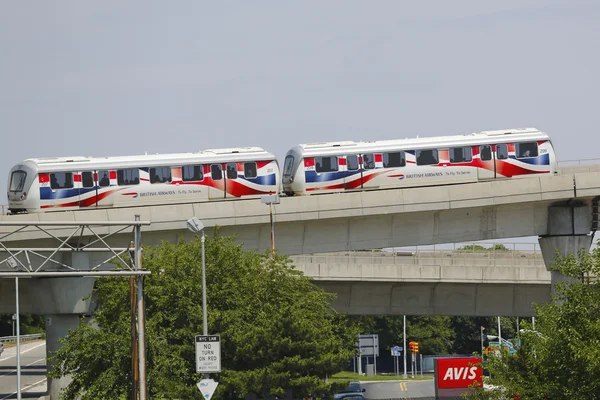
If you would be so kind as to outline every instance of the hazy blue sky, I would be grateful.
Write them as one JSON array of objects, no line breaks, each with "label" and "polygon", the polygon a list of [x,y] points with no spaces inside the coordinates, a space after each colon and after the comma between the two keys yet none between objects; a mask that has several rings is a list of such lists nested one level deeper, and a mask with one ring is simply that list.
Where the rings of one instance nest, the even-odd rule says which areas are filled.
[{"label": "hazy blue sky", "polygon": [[9,168],[24,158],[43,156],[90,155],[102,156],[184,151],[233,146],[261,146],[281,157],[295,144],[315,141],[376,139],[468,133],[488,129],[534,126],[551,134],[560,159],[598,157],[600,66],[600,1],[455,0],[451,1],[198,1],[15,1],[0,1],[0,185],[5,188]]}]

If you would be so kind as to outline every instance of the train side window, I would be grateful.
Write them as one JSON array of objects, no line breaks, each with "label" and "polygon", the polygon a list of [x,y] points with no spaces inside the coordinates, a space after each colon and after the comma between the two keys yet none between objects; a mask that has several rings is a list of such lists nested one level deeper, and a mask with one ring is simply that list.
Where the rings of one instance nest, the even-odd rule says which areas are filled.
[{"label": "train side window", "polygon": [[154,167],[149,169],[150,178],[150,182],[154,184],[155,183],[163,183],[172,181],[171,172],[171,167]]},{"label": "train side window", "polygon": [[105,187],[110,186],[110,177],[109,179],[110,174],[108,170],[99,170],[97,173],[98,185],[101,187]]},{"label": "train side window", "polygon": [[334,172],[338,171],[338,160],[336,156],[332,156],[328,157],[315,157],[315,169],[317,173],[328,172]]},{"label": "train side window", "polygon": [[507,144],[500,144],[496,145],[496,157],[499,161],[500,160],[508,159],[508,149]]},{"label": "train side window", "polygon": [[86,171],[81,173],[82,181],[82,187],[85,188],[91,188],[95,186],[94,184],[94,180],[93,173],[90,171]]},{"label": "train side window", "polygon": [[481,161],[488,161],[492,160],[492,155],[491,146],[489,145],[483,145],[481,146],[480,147],[480,157]]},{"label": "train side window", "polygon": [[51,173],[50,175],[51,189],[66,189],[73,188],[73,174],[70,172],[58,172],[56,173]]},{"label": "train side window", "polygon": [[383,153],[383,165],[385,168],[400,167],[404,167],[406,164],[405,154],[402,150],[401,152],[397,152]]},{"label": "train side window", "polygon": [[416,150],[416,157],[417,165],[435,165],[439,163],[438,150],[436,149],[429,149],[425,150]]},{"label": "train side window", "polygon": [[244,177],[247,178],[256,178],[257,176],[257,166],[255,162],[248,162],[244,163]]},{"label": "train side window", "polygon": [[211,167],[211,178],[214,180],[221,180],[223,176],[222,172],[222,168],[221,164],[212,164]]},{"label": "train side window", "polygon": [[538,157],[538,146],[536,142],[528,142],[524,143],[515,143],[516,157],[521,158]]},{"label": "train side window", "polygon": [[227,179],[235,179],[238,177],[237,164],[238,163],[227,163],[226,166],[226,171]]},{"label": "train side window", "polygon": [[117,179],[118,185],[135,185],[139,184],[139,169],[135,168],[136,169],[131,169],[117,170]]},{"label": "train side window", "polygon": [[290,155],[287,155],[285,161],[284,166],[283,175],[287,177],[291,176],[294,163],[294,156]]},{"label": "train side window", "polygon": [[346,155],[347,165],[347,170],[352,171],[357,170],[359,169],[358,156],[356,155],[348,155],[347,157]]},{"label": "train side window", "polygon": [[471,147],[461,147],[457,148],[449,148],[450,162],[453,163],[464,163],[472,161],[472,152]]},{"label": "train side window", "polygon": [[363,154],[363,165],[364,169],[375,169],[375,159],[374,154],[370,153],[366,154]]},{"label": "train side window", "polygon": [[182,167],[182,180],[187,182],[192,181],[201,181],[204,179],[203,170],[203,165],[187,165]]}]

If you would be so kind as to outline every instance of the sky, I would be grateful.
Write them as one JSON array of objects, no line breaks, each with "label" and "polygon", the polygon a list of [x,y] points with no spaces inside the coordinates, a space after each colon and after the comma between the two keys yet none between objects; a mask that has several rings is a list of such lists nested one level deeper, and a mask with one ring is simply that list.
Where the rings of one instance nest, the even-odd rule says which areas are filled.
[{"label": "sky", "polygon": [[[600,4],[597,0],[407,1],[210,1],[36,1],[0,1],[0,186],[6,187],[9,168],[26,158],[56,156],[107,156],[198,151],[210,148],[258,146],[274,153],[282,161],[288,149],[299,143],[342,140],[374,140],[459,134],[498,129],[535,127],[551,135],[559,160],[600,157],[597,153],[599,118],[597,95],[600,91]],[[7,204],[3,193],[0,204]]]}]

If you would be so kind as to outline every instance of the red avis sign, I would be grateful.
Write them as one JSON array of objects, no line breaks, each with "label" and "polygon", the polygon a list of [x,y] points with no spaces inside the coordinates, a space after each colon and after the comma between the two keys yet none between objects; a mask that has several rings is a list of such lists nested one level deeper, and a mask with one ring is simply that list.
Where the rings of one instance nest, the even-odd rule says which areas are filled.
[{"label": "red avis sign", "polygon": [[466,389],[474,384],[482,385],[482,369],[480,365],[481,359],[474,357],[463,357],[461,358],[441,358],[435,360],[435,371],[436,391],[440,389]]}]

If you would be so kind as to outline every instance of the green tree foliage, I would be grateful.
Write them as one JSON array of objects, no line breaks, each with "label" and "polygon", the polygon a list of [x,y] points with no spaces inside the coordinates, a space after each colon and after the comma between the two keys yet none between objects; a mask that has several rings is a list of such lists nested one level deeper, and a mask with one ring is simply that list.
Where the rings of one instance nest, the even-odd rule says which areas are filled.
[{"label": "green tree foliage", "polygon": [[473,244],[471,245],[466,245],[461,247],[456,251],[473,252],[483,252],[490,251],[494,252],[503,251],[510,251],[507,247],[502,244],[495,244],[492,246],[488,248],[481,245]]},{"label": "green tree foliage", "polygon": [[[293,269],[286,257],[271,257],[245,251],[233,243],[233,237],[215,237],[206,241],[206,258],[209,334],[221,334],[222,360],[222,373],[210,375],[219,383],[214,399],[240,399],[249,393],[255,393],[260,398],[284,395],[286,389],[291,389],[295,397],[331,392],[338,389],[325,382],[325,377],[341,370],[354,355],[355,338],[358,332],[345,317],[336,313],[330,305],[332,297],[311,283],[310,279]],[[176,244],[163,243],[160,247],[145,249],[143,267],[153,272],[145,281],[148,372],[149,398],[202,399],[196,384],[203,377],[195,373],[195,356],[194,337],[202,332],[201,243],[198,239],[190,243],[180,242]],[[99,307],[94,316],[94,327],[84,323],[65,338],[64,345],[51,360],[57,364],[51,377],[71,374],[73,381],[66,390],[64,398],[113,399],[128,395],[131,388],[131,361],[129,303],[129,280],[120,278],[97,279],[96,296]]]},{"label": "green tree foliage", "polygon": [[581,399],[600,399],[600,315],[600,290],[595,277],[600,276],[600,251],[597,247],[590,255],[583,252],[578,256],[558,257],[552,267],[573,280],[558,283],[551,302],[534,306],[537,314],[535,332],[527,321],[521,324],[525,332],[521,332],[522,346],[515,356],[491,357],[486,366],[492,377],[489,383],[497,388],[489,392],[480,391],[474,398],[498,399],[518,395],[523,399],[550,399],[554,400]]}]

